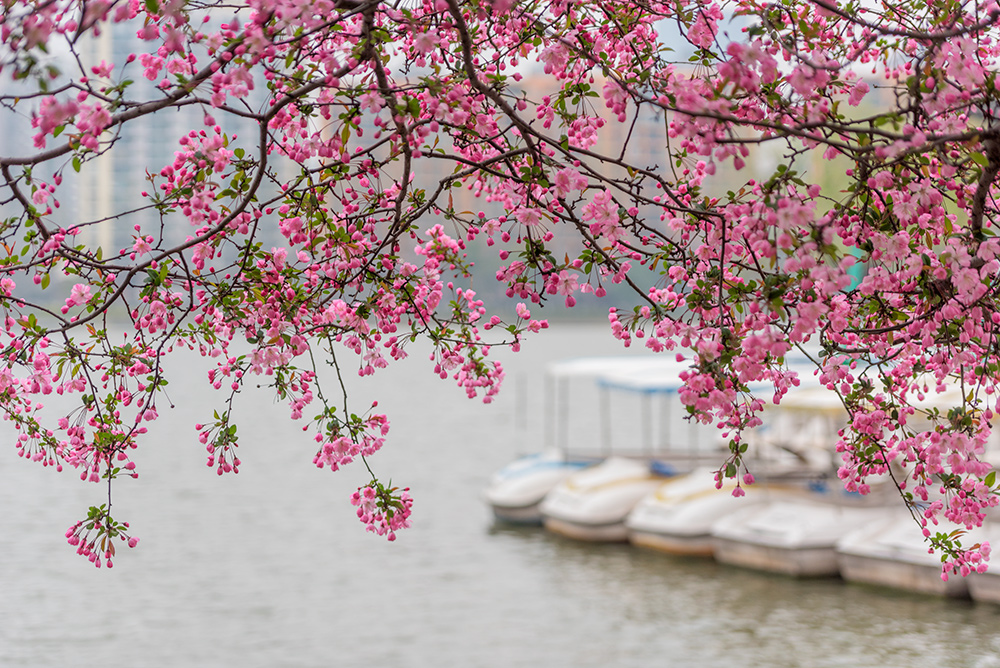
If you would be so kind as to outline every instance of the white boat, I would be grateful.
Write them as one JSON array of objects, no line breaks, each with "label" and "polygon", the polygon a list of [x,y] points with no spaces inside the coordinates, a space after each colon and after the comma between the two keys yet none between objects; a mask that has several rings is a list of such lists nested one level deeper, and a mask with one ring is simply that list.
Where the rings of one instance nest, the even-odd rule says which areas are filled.
[{"label": "white boat", "polygon": [[555,533],[578,540],[612,542],[622,542],[627,540],[628,535],[624,520],[638,500],[660,486],[671,473],[668,469],[659,469],[646,460],[612,456],[600,464],[571,475],[553,489],[542,502],[540,508],[545,528]]},{"label": "white boat", "polygon": [[735,481],[728,481],[717,489],[712,469],[700,469],[691,473],[666,482],[652,493],[639,501],[626,519],[629,540],[632,544],[673,554],[692,556],[712,556],[714,552],[712,528],[718,520],[740,510],[755,507],[782,498],[804,496],[804,490],[798,487],[762,482],[743,487],[745,495],[738,497],[733,495],[736,485]]},{"label": "white boat", "polygon": [[[690,362],[673,362],[654,367],[612,371],[598,376],[598,384],[607,392],[616,391],[639,399],[643,410],[639,422],[643,430],[642,447],[632,454],[639,460],[626,466],[622,461],[575,474],[553,489],[540,507],[545,527],[563,535],[584,540],[627,540],[629,533],[625,520],[640,500],[652,494],[666,480],[662,474],[639,472],[646,462],[666,462],[672,475],[687,473],[699,467],[721,465],[728,451],[721,446],[718,429],[694,421],[686,425],[677,419],[684,411],[677,393],[683,384],[679,377],[683,370],[690,368]],[[802,468],[801,456],[781,451],[786,466]],[[663,402],[656,421],[651,405],[655,397]],[[610,433],[610,410],[602,423]],[[716,503],[725,506],[730,503],[721,494]],[[762,389],[770,385],[754,383]],[[700,482],[686,483],[699,487]],[[706,485],[714,485],[709,477]],[[764,445],[774,451],[774,446]]]},{"label": "white boat", "polygon": [[868,496],[845,493],[833,472],[834,447],[838,430],[846,424],[846,412],[838,394],[821,387],[816,387],[787,394],[773,409],[775,429],[765,433],[762,442],[796,453],[807,469],[828,472],[830,481],[815,485],[807,497],[796,499],[783,499],[737,512],[713,524],[712,533],[716,559],[723,563],[799,577],[837,576],[839,572],[836,544],[845,534],[892,512],[890,504],[893,498],[887,491],[887,483],[876,483]]},{"label": "white boat", "polygon": [[751,445],[745,463],[758,479],[752,485],[741,485],[743,496],[732,496],[738,481],[727,480],[717,489],[712,469],[698,471],[675,481],[670,481],[639,502],[628,517],[629,539],[634,544],[676,554],[711,556],[715,550],[711,531],[716,522],[736,512],[780,500],[806,498],[809,487],[833,473],[832,458],[837,431],[846,419],[842,403],[829,400],[831,393],[821,387],[796,389],[786,395],[779,406],[768,407],[764,412],[765,424],[744,436]]},{"label": "white boat", "polygon": [[839,540],[836,547],[840,572],[844,580],[889,587],[923,593],[953,597],[968,597],[970,592],[968,579],[954,575],[946,581],[942,580],[942,561],[938,554],[928,552],[929,546],[923,536],[920,526],[905,509],[893,509],[888,515],[851,532]]},{"label": "white boat", "polygon": [[552,489],[570,475],[596,463],[594,459],[574,459],[561,452],[553,450],[545,453],[539,453],[519,458],[496,473],[485,493],[485,497],[498,521],[516,524],[542,524],[542,518],[539,507],[541,502]]},{"label": "white boat", "polygon": [[[930,546],[924,538],[920,526],[897,498],[892,510],[887,516],[847,534],[837,544],[838,560],[843,578],[847,580],[929,594],[953,597],[969,597],[973,585],[972,579],[951,574],[946,582],[942,577],[942,560],[940,554],[929,552]],[[941,393],[929,393],[911,402],[919,409],[941,408],[962,403],[962,393],[956,388],[950,388]],[[979,579],[980,597],[988,599],[991,595],[1000,603],[1000,577],[988,574]],[[963,544],[972,545],[989,531],[988,525],[983,529],[976,529],[962,537]],[[918,416],[910,421],[912,428],[921,428],[922,419]],[[996,454],[995,439],[991,439],[987,449]],[[929,378],[927,385],[932,387],[935,382]]]},{"label": "white boat", "polygon": [[778,501],[735,513],[716,522],[712,531],[715,558],[722,563],[798,577],[815,577],[836,576],[840,573],[836,545],[842,537],[855,528],[891,514],[892,508],[882,505],[854,505],[845,502],[843,498],[824,500],[818,495],[806,501]]},{"label": "white boat", "polygon": [[[624,521],[637,502],[676,475],[689,472],[703,462],[721,462],[723,458],[715,428],[697,423],[686,425],[673,418],[683,411],[676,391],[682,386],[679,373],[690,367],[690,363],[670,361],[660,365],[626,370],[617,369],[597,377],[602,391],[602,424],[605,434],[619,434],[620,430],[611,428],[611,415],[622,421],[619,411],[610,411],[610,397],[626,398],[635,409],[637,400],[641,412],[635,419],[642,435],[629,444],[628,457],[614,456],[598,466],[572,475],[553,489],[540,506],[545,527],[551,531],[574,539],[594,541],[626,541],[629,535]],[[613,450],[619,456],[627,444],[615,443]],[[658,412],[653,410],[654,398],[663,402]]]},{"label": "white boat", "polygon": [[[676,377],[680,367],[678,363],[664,356],[578,358],[556,362],[545,369],[548,388],[545,439],[548,449],[543,452],[522,456],[495,474],[484,493],[484,498],[498,521],[521,524],[541,524],[540,503],[550,491],[569,476],[588,466],[599,463],[612,451],[608,423],[604,423],[603,437],[596,437],[587,443],[575,443],[571,449],[569,417],[571,382],[585,380],[592,382],[599,376],[617,373],[643,374],[647,373],[662,374],[667,370]],[[598,410],[606,421],[608,412],[602,403]]]}]

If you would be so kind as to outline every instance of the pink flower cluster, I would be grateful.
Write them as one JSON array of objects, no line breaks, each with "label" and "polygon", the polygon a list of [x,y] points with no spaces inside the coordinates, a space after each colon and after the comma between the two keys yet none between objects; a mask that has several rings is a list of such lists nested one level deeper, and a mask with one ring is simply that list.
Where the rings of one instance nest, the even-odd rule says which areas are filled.
[{"label": "pink flower cluster", "polygon": [[102,568],[102,563],[111,569],[114,565],[112,559],[116,554],[115,539],[125,542],[129,548],[134,548],[139,542],[138,538],[129,536],[128,532],[129,526],[128,522],[117,523],[109,514],[105,506],[91,508],[87,519],[75,523],[66,533],[67,543],[77,548],[77,554],[85,557],[98,568]]},{"label": "pink flower cluster", "polygon": [[367,530],[381,536],[385,535],[390,542],[396,539],[396,531],[410,527],[410,517],[413,500],[409,494],[409,488],[385,488],[375,480],[370,484],[360,488],[351,497],[351,504],[357,507],[357,517],[367,526]]}]

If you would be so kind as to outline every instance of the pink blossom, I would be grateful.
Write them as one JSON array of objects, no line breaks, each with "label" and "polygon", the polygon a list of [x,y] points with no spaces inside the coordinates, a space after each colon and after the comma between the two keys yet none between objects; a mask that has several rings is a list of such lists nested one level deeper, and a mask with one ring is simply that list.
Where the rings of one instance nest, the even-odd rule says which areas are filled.
[{"label": "pink blossom", "polygon": [[133,245],[133,250],[136,255],[143,255],[149,253],[152,249],[151,245],[152,237],[137,237]]},{"label": "pink blossom", "polygon": [[582,219],[593,221],[590,226],[591,234],[604,236],[612,241],[616,241],[622,236],[623,232],[619,225],[619,216],[618,207],[609,188],[595,194],[593,201],[584,206]]},{"label": "pink blossom", "polygon": [[864,80],[860,80],[851,88],[848,101],[851,106],[858,106],[866,94],[870,91],[870,87]]},{"label": "pink blossom", "polygon": [[[902,7],[876,21],[867,7],[793,1],[769,19],[764,35],[730,18],[761,12],[754,3],[618,4],[612,13],[577,1],[380,4],[357,11],[325,1],[252,0],[236,15],[186,11],[186,2],[13,2],[0,22],[5,74],[18,80],[0,108],[15,133],[19,115],[29,114],[34,144],[5,157],[5,241],[0,247],[0,296],[4,297],[0,399],[19,456],[96,482],[138,474],[130,454],[155,427],[179,348],[208,359],[207,383],[221,393],[195,429],[217,475],[239,472],[237,402],[250,389],[272,392],[313,441],[315,466],[373,474],[352,500],[367,529],[391,537],[409,522],[409,492],[377,482],[375,454],[390,446],[387,417],[324,385],[316,364],[334,354],[339,375],[373,376],[417,349],[434,375],[489,403],[506,378],[493,346],[519,347],[548,323],[531,316],[561,297],[572,308],[578,292],[611,299],[607,325],[624,347],[639,339],[650,352],[687,359],[679,396],[692,420],[720,429],[735,446],[719,473],[735,470],[736,495],[753,482],[741,450],[769,402],[778,404],[810,375],[790,360],[815,348],[816,381],[846,412],[836,446],[844,488],[866,494],[888,473],[926,506],[920,519],[947,537],[976,526],[999,501],[989,459],[1000,401],[998,206],[990,186],[998,155],[988,122],[1000,52],[988,27],[993,5]],[[56,78],[42,50],[112,32],[138,35],[136,51],[117,62],[65,59]],[[95,564],[113,564],[107,541],[135,545],[123,526],[97,511],[67,533],[67,541]],[[951,574],[983,570],[990,546],[967,547],[923,528]],[[85,192],[111,163],[135,167],[118,186],[132,198],[97,206]],[[689,63],[665,48],[664,25],[678,31],[696,49]],[[120,161],[121,153],[145,137],[177,149],[170,160],[142,150]],[[844,112],[870,99],[877,82],[883,95],[861,115]],[[111,314],[125,315],[126,330],[104,331]],[[52,394],[69,407],[54,414],[43,405]]]},{"label": "pink blossom", "polygon": [[572,168],[564,168],[557,172],[554,179],[554,190],[557,197],[564,197],[573,191],[586,189],[587,183],[587,179],[581,175],[578,171]]},{"label": "pink blossom", "polygon": [[68,306],[88,303],[91,298],[91,285],[78,283],[73,286],[70,296],[66,301]]},{"label": "pink blossom", "polygon": [[421,32],[414,37],[413,44],[414,50],[423,55],[426,55],[437,47],[439,40],[438,36],[428,32]]}]

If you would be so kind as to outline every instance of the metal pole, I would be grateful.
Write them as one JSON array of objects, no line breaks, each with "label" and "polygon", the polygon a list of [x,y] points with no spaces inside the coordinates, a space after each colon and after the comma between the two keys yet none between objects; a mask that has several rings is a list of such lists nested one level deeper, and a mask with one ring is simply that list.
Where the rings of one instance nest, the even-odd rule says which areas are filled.
[{"label": "metal pole", "polygon": [[565,454],[568,450],[568,383],[567,379],[563,378],[559,380],[558,397],[558,414],[560,426],[559,432],[559,448]]},{"label": "metal pole", "polygon": [[545,448],[556,446],[555,437],[555,380],[552,375],[546,374],[544,382],[545,387],[543,412]]},{"label": "metal pole", "polygon": [[601,386],[599,388],[599,413],[601,425],[602,441],[602,450],[605,455],[609,455],[612,453],[611,430],[611,414],[610,410],[608,388]]},{"label": "metal pole", "polygon": [[644,449],[647,455],[652,455],[654,451],[653,444],[652,429],[651,420],[652,422],[651,407],[651,394],[647,392],[643,393],[642,408],[642,422]]},{"label": "metal pole", "polygon": [[702,449],[698,439],[697,424],[697,420],[690,420],[690,434],[689,438],[690,440],[689,447],[694,450],[700,453]]}]

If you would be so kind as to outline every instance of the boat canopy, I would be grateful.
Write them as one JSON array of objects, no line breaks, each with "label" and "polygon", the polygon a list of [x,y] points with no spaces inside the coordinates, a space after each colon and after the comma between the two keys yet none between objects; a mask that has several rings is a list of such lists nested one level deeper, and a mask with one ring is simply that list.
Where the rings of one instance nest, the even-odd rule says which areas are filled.
[{"label": "boat canopy", "polygon": [[[685,384],[680,378],[681,372],[692,369],[692,362],[667,359],[642,367],[619,367],[603,373],[596,374],[599,387],[649,394],[677,392]],[[806,385],[810,385],[813,378],[811,368],[796,365],[790,367]],[[756,392],[766,391],[772,389],[772,383],[768,381],[753,381],[747,385],[750,390]],[[795,389],[796,393],[802,390]]]},{"label": "boat canopy", "polygon": [[677,392],[684,384],[680,377],[681,372],[692,368],[691,362],[687,361],[679,362],[668,359],[654,359],[657,363],[642,367],[628,368],[618,368],[598,375],[597,382],[600,387],[624,390],[641,393],[670,393]]},{"label": "boat canopy", "polygon": [[599,377],[608,374],[663,368],[668,365],[678,365],[675,361],[665,356],[653,355],[641,356],[619,356],[574,358],[550,363],[546,370],[549,376],[555,378]]}]

